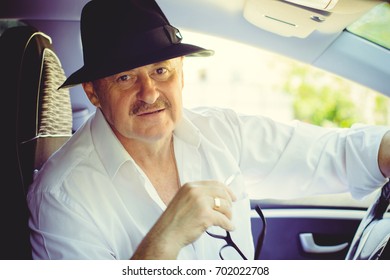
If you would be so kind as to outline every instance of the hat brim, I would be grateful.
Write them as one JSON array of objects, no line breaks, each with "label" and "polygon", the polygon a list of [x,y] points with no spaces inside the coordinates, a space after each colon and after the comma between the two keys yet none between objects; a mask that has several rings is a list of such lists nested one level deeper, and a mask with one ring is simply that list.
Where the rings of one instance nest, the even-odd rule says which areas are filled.
[{"label": "hat brim", "polygon": [[68,88],[86,82],[92,81],[119,73],[127,70],[170,59],[181,56],[204,57],[210,56],[214,54],[214,51],[206,49],[193,45],[180,43],[162,49],[157,52],[139,56],[135,58],[127,59],[125,58],[120,60],[117,64],[112,63],[98,67],[89,68],[85,65],[78,70],[71,74],[59,88]]}]

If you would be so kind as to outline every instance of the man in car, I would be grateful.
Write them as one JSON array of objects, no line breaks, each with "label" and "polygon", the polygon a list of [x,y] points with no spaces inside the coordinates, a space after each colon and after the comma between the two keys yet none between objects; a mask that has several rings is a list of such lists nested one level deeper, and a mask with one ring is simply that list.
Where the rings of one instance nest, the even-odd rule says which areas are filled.
[{"label": "man in car", "polygon": [[[29,191],[28,201],[31,214],[30,223],[33,258],[41,259],[220,259],[219,252],[226,242],[206,233],[223,234],[225,230],[230,232],[233,240],[247,258],[253,258],[254,248],[251,234],[249,192],[252,197],[291,198],[323,193],[351,192],[355,197],[362,197],[382,186],[390,175],[389,135],[387,127],[363,126],[346,129],[326,129],[297,122],[292,125],[281,124],[259,116],[243,116],[230,110],[205,108],[190,110],[182,108],[182,90],[185,84],[182,66],[186,56],[208,56],[213,52],[196,46],[181,43],[180,31],[169,24],[168,20],[155,2],[150,0],[95,0],[86,4],[81,15],[81,30],[84,58],[84,66],[69,77],[62,86],[67,87],[81,84],[90,101],[97,107],[96,112],[46,164],[39,172]],[[223,258],[235,257],[237,252],[224,253]]]}]

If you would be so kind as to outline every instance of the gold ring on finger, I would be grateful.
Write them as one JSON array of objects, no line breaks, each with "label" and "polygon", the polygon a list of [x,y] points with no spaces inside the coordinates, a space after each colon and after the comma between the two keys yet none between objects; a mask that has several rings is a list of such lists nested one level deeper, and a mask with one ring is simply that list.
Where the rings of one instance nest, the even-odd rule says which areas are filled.
[{"label": "gold ring on finger", "polygon": [[214,209],[216,210],[220,208],[221,206],[221,199],[219,197],[215,197],[214,200]]}]

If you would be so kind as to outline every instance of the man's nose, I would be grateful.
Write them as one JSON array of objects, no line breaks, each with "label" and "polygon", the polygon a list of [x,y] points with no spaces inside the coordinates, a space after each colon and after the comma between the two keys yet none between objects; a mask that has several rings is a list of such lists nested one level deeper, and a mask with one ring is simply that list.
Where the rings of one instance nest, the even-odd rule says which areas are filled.
[{"label": "man's nose", "polygon": [[141,85],[140,90],[137,95],[138,99],[148,104],[152,104],[158,99],[159,95],[159,93],[156,87],[155,81],[148,75],[144,75],[140,80]]}]

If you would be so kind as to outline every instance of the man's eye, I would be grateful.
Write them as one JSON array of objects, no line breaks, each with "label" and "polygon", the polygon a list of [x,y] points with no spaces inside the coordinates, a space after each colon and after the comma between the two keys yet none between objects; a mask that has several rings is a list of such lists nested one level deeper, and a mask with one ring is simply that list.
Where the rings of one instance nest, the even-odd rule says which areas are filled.
[{"label": "man's eye", "polygon": [[117,80],[119,82],[125,82],[130,80],[132,78],[128,75],[124,75],[120,76]]},{"label": "man's eye", "polygon": [[156,68],[156,73],[160,75],[165,74],[167,71],[167,69],[162,67],[157,69]]}]

